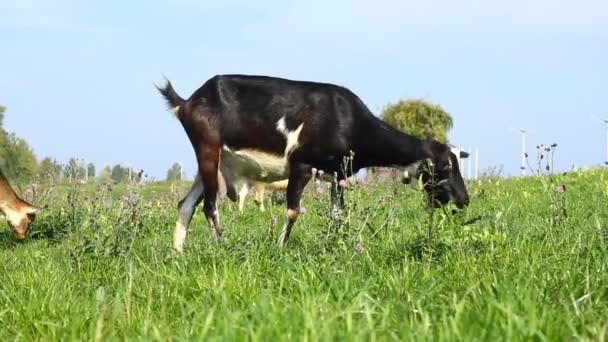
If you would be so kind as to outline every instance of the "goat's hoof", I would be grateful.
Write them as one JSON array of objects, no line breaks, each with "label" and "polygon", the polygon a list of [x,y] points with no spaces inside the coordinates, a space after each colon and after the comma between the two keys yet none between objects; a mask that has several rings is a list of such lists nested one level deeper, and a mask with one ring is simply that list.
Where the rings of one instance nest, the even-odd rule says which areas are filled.
[{"label": "goat's hoof", "polygon": [[286,236],[284,232],[282,232],[279,237],[277,243],[280,248],[284,248],[287,244],[288,237]]},{"label": "goat's hoof", "polygon": [[215,232],[217,233],[212,233],[212,235],[211,239],[212,243],[216,244],[220,244],[222,239],[222,233],[220,232]]}]

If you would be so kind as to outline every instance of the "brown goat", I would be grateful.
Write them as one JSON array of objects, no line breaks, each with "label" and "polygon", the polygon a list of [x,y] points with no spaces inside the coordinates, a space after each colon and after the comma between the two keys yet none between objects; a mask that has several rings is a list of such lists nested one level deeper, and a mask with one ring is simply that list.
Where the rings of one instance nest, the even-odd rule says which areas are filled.
[{"label": "brown goat", "polygon": [[18,240],[24,240],[26,237],[31,225],[35,219],[36,213],[42,208],[31,204],[18,197],[11,187],[8,181],[0,169],[0,211],[5,217],[9,225],[12,229],[15,235]]}]

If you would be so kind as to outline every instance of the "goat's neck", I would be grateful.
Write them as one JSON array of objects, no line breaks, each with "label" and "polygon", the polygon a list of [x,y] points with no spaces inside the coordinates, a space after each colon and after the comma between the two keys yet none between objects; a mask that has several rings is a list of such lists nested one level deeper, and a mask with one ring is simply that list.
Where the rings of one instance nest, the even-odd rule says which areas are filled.
[{"label": "goat's neck", "polygon": [[13,212],[17,210],[15,200],[11,198],[4,198],[0,199],[0,214],[5,214],[3,215],[8,216]]},{"label": "goat's neck", "polygon": [[7,179],[3,173],[1,169],[0,172],[0,205],[4,205],[3,201],[4,202],[11,202],[17,199],[17,196],[13,189],[10,185]]},{"label": "goat's neck", "polygon": [[[388,167],[399,166],[406,166],[429,157],[430,157],[430,141],[419,139],[415,137],[404,134],[381,120],[377,121],[365,128],[365,132],[361,136],[361,140],[359,144],[359,149],[361,153],[359,160],[363,167],[378,166],[384,166]],[[354,160],[358,160],[357,155]]]},{"label": "goat's neck", "polygon": [[0,213],[1,213],[8,217],[15,213],[20,211],[22,207],[29,205],[20,198],[16,194],[0,170]]}]

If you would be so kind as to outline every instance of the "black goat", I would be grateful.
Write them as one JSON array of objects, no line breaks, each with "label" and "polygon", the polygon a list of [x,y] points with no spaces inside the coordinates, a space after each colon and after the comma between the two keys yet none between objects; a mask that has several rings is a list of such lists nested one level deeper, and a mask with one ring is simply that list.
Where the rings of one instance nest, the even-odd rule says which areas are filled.
[{"label": "black goat", "polygon": [[[218,190],[218,169],[225,180],[231,200],[235,193],[232,181],[234,175],[262,182],[271,182],[288,178],[286,219],[278,241],[281,246],[287,242],[293,225],[298,216],[302,191],[312,177],[312,169],[324,170],[327,175],[336,173],[339,181],[362,168],[374,166],[405,166],[427,159],[432,166],[433,176],[438,182],[428,187],[427,192],[432,203],[444,204],[452,200],[461,208],[468,204],[468,195],[458,167],[457,159],[448,146],[431,139],[423,140],[404,134],[376,117],[356,95],[348,89],[332,84],[291,80],[265,76],[235,75],[218,75],[208,80],[186,100],[177,94],[169,81],[159,90],[181,123],[194,149],[199,169],[193,185],[179,205],[180,214],[174,231],[174,248],[181,252],[187,235],[188,227],[196,206],[204,199],[203,209],[215,241],[219,240],[221,232],[216,202]],[[344,156],[354,155],[352,167],[345,171],[341,166]]]}]

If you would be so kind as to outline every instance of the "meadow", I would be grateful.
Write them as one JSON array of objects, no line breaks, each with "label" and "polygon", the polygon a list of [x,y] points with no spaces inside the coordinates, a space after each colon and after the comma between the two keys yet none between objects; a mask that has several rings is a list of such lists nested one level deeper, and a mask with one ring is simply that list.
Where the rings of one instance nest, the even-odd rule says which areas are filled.
[{"label": "meadow", "polygon": [[34,201],[49,203],[49,209],[39,215],[27,242],[14,242],[8,229],[0,231],[0,340],[314,340],[606,340],[608,325],[608,171],[597,169],[565,174],[506,179],[488,177],[467,183],[472,205],[456,215],[449,210],[428,211],[424,204],[424,194],[396,182],[349,183],[345,189],[347,208],[338,221],[331,217],[327,185],[310,183],[303,198],[304,214],[299,217],[287,247],[282,250],[275,244],[285,212],[284,196],[275,193],[262,214],[249,199],[244,213],[239,215],[235,204],[224,199],[219,206],[224,238],[220,245],[213,245],[201,210],[196,213],[184,254],[176,255],[171,249],[177,202],[188,187],[188,183],[110,186],[101,184],[39,185]]}]

